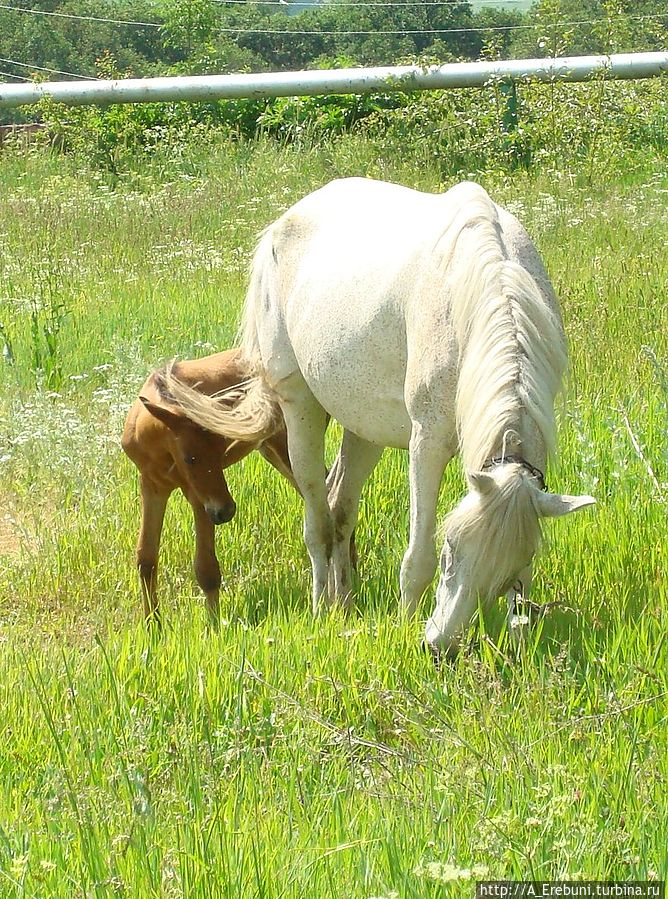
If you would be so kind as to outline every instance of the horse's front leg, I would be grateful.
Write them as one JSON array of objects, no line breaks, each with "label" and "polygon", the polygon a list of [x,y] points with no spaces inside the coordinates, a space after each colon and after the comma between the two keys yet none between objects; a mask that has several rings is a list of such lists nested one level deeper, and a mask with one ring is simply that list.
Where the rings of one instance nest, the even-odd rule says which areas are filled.
[{"label": "horse's front leg", "polygon": [[418,422],[414,422],[409,445],[410,527],[409,544],[401,565],[400,580],[402,606],[407,614],[413,615],[420,600],[432,581],[437,564],[437,555],[435,545],[436,513],[440,485],[445,467],[456,451],[442,435],[430,432]]},{"label": "horse's front leg", "polygon": [[136,552],[136,561],[142,592],[144,614],[146,623],[160,625],[160,619],[157,594],[157,569],[160,540],[166,507],[171,490],[163,491],[156,489],[146,477],[140,475],[141,505],[141,520]]},{"label": "horse's front leg", "polygon": [[327,500],[324,459],[324,438],[327,420],[326,414],[303,382],[295,376],[293,382],[283,381],[280,386],[280,402],[284,417],[288,436],[288,452],[296,485],[304,500],[305,512],[303,533],[312,568],[312,608],[315,615],[319,614],[323,601],[329,606],[334,599],[328,593],[328,573],[333,543],[333,523]]},{"label": "horse's front leg", "polygon": [[195,527],[195,552],[194,569],[198,584],[204,593],[209,622],[216,629],[219,625],[219,596],[221,581],[221,573],[215,550],[215,525],[202,504],[195,497],[186,495],[193,510]]},{"label": "horse's front leg", "polygon": [[351,588],[351,561],[356,561],[350,557],[355,553],[354,532],[357,522],[360,495],[364,483],[382,455],[383,447],[363,440],[351,432],[345,430],[341,448],[327,479],[328,499],[334,522],[334,537],[330,575],[330,589],[335,597],[345,605],[349,605]]}]

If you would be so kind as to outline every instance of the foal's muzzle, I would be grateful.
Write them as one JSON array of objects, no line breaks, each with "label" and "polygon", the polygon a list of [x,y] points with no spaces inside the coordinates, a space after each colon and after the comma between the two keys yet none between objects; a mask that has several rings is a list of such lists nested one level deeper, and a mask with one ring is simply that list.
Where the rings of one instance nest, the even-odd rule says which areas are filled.
[{"label": "foal's muzzle", "polygon": [[236,503],[232,500],[222,507],[205,507],[208,514],[212,521],[216,525],[229,522],[234,516],[236,512]]}]

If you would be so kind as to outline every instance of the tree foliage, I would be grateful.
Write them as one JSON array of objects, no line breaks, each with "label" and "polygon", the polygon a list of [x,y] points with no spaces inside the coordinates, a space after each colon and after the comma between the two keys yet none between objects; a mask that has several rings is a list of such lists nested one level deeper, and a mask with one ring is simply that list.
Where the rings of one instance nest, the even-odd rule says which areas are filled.
[{"label": "tree foliage", "polygon": [[[0,9],[0,69],[6,78],[107,77],[112,68],[115,77],[293,70],[347,66],[386,65],[410,62],[433,63],[484,58],[505,58],[660,49],[668,44],[668,0],[537,0],[526,15],[487,6],[475,13],[469,0],[330,0],[310,6],[300,0],[138,0],[23,0],[29,9]],[[178,113],[164,113],[163,124],[176,121],[223,122],[246,133],[275,121],[277,113],[287,114],[289,104],[242,101],[235,103],[195,104]],[[316,101],[335,130],[363,118],[370,110],[367,101],[346,102],[340,99]],[[154,113],[134,113],[140,124],[160,124]],[[22,113],[1,110],[0,121],[15,121]],[[381,104],[391,109],[393,100]],[[95,130],[102,127],[96,118]]]}]

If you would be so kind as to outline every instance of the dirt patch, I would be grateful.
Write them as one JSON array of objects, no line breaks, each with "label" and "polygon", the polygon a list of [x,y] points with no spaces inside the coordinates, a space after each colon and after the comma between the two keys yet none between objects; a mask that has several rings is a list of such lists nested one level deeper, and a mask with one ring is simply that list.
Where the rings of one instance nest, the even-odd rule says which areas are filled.
[{"label": "dirt patch", "polygon": [[13,516],[9,513],[0,512],[0,556],[16,556],[20,554],[25,538],[22,534]]}]

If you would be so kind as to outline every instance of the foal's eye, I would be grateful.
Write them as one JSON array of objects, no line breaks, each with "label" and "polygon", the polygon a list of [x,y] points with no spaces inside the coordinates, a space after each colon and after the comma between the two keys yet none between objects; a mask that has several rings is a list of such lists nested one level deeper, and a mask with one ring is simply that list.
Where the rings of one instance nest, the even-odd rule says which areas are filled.
[{"label": "foal's eye", "polygon": [[189,455],[184,457],[184,462],[188,465],[194,465],[196,461],[196,457],[192,455]]}]

